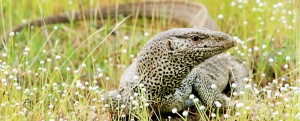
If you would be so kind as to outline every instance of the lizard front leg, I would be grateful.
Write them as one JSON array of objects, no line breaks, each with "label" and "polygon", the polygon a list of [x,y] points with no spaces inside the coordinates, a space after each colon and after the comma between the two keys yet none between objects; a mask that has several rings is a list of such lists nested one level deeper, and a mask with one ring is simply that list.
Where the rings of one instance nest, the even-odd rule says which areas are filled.
[{"label": "lizard front leg", "polygon": [[207,79],[206,78],[205,76],[197,76],[197,77],[194,82],[193,87],[194,91],[195,89],[196,94],[204,104],[205,105],[209,107],[215,108],[226,107],[226,99],[224,98],[224,94],[221,93],[221,92],[215,84]]},{"label": "lizard front leg", "polygon": [[183,80],[183,81],[180,86],[176,89],[175,93],[167,95],[163,97],[162,98],[161,105],[161,109],[160,109],[162,113],[167,112],[171,112],[174,108],[178,110],[176,111],[181,111],[188,108],[189,107],[194,106],[194,103],[189,100],[189,97],[192,93],[192,89],[193,81],[191,80]]}]

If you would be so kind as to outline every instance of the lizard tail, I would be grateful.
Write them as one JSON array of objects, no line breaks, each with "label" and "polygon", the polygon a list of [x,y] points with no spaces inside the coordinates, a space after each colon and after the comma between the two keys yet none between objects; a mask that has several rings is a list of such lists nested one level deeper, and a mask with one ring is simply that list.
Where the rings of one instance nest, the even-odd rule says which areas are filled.
[{"label": "lizard tail", "polygon": [[[89,20],[97,18],[98,20],[105,19],[108,17],[115,17],[118,15],[122,15],[127,16],[132,15],[136,15],[139,17],[149,17],[162,18],[166,17],[183,22],[187,24],[191,27],[202,27],[207,28],[213,30],[218,30],[216,23],[211,19],[205,6],[201,4],[181,1],[150,1],[146,2],[130,3],[125,4],[121,4],[117,6],[114,5],[110,6],[106,6],[95,9],[88,10],[82,11],[63,13],[56,15],[27,22],[13,28],[11,32],[18,32],[26,27],[31,26],[41,26],[49,24],[66,23],[73,21]],[[4,36],[2,41],[5,43],[7,38],[8,37]]]}]

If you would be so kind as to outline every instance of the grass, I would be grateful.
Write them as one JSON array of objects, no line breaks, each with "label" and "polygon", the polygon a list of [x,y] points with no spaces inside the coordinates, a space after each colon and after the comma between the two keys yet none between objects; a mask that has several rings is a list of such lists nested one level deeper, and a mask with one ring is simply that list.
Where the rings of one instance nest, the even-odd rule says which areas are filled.
[{"label": "grass", "polygon": [[[119,17],[100,22],[96,21],[71,22],[66,24],[47,25],[46,29],[38,27],[27,29],[9,38],[9,43],[1,43],[0,58],[0,120],[58,120],[62,119],[73,120],[88,120],[92,114],[87,107],[94,108],[100,119],[102,110],[104,106],[100,101],[100,96],[104,91],[118,88],[119,79],[125,68],[130,64],[141,48],[154,34],[177,26],[172,21],[163,19],[142,19]],[[234,109],[227,110],[226,120],[300,120],[299,106],[300,82],[299,74],[300,56],[299,42],[300,38],[299,25],[299,0],[260,0],[255,1],[236,0],[212,1],[200,0],[203,4],[207,6],[211,16],[216,20],[220,29],[240,40],[238,46],[228,51],[235,56],[242,59],[250,68],[253,72],[250,78],[257,84],[257,90],[255,95],[251,95],[247,92],[239,94],[243,96],[231,97],[238,102]],[[24,21],[60,13],[66,11],[93,8],[110,4],[115,4],[134,1],[116,0],[112,2],[105,0],[95,1],[66,0],[60,2],[48,0],[34,0],[29,2],[25,0],[14,1],[10,0],[0,0],[0,35],[7,35],[13,27]],[[148,113],[144,110],[135,111],[139,119],[148,120]],[[216,116],[215,120],[219,120],[220,116]]]}]

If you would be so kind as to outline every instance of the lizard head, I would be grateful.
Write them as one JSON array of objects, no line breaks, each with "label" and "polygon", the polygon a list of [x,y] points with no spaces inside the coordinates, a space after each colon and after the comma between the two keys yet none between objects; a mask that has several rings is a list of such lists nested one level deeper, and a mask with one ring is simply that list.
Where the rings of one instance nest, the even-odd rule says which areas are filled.
[{"label": "lizard head", "polygon": [[165,32],[165,45],[166,51],[171,58],[175,61],[183,61],[187,64],[192,64],[192,65],[201,63],[201,62],[210,57],[225,51],[235,45],[235,41],[227,34],[218,31],[214,31],[202,28],[176,28],[178,29],[173,29]]},{"label": "lizard head", "polygon": [[[147,42],[147,43],[142,49],[138,57],[138,69],[140,73],[145,73],[142,71],[149,70],[154,70],[156,69],[161,72],[166,71],[162,75],[169,75],[173,74],[172,69],[177,68],[180,73],[185,73],[181,75],[188,74],[189,70],[193,67],[199,64],[210,57],[218,54],[225,51],[230,48],[234,46],[235,42],[233,40],[229,35],[222,32],[214,31],[202,28],[178,28],[165,31],[157,34]],[[146,75],[149,73],[145,71]]]}]

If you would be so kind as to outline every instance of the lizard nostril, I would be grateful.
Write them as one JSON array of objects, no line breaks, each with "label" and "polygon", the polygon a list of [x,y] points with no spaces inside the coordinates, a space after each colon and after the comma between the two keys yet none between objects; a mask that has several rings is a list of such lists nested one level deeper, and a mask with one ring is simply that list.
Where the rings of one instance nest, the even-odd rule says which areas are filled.
[{"label": "lizard nostril", "polygon": [[206,48],[209,46],[205,45],[202,47]]}]

